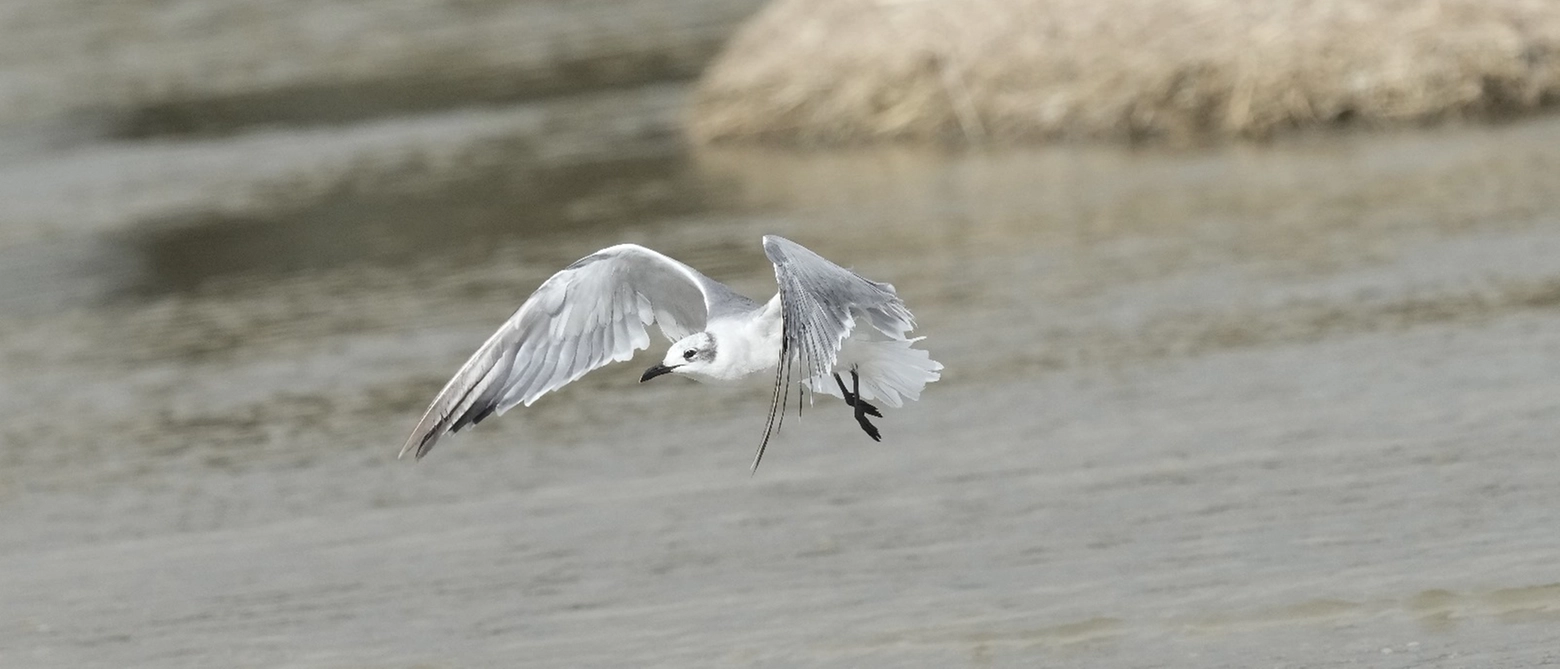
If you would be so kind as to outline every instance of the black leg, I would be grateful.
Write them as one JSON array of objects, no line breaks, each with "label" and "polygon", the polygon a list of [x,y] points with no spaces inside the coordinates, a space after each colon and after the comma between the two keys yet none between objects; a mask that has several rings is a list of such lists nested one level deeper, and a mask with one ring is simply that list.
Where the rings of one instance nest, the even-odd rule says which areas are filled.
[{"label": "black leg", "polygon": [[854,392],[845,385],[841,377],[835,372],[834,377],[847,405],[853,407],[859,407],[868,415],[881,418],[883,416],[878,409],[870,403],[859,399],[859,379],[855,371],[852,370],[853,382],[858,392]]},{"label": "black leg", "polygon": [[[874,407],[860,398],[859,377],[855,369],[851,369],[853,391],[848,394],[848,402],[854,409],[854,415],[858,423],[868,436],[875,441],[882,441],[879,431],[867,418],[868,414],[881,417],[880,412]],[[843,383],[840,379],[840,384],[843,391]]]}]

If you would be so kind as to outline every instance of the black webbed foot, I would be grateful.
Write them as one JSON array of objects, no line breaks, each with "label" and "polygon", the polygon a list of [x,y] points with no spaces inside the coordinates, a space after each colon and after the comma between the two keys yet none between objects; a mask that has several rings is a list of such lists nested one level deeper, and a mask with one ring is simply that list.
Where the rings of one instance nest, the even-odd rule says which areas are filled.
[{"label": "black webbed foot", "polygon": [[856,420],[866,434],[875,441],[881,442],[881,436],[876,426],[868,420],[866,416],[882,417],[881,412],[874,406],[859,397],[859,376],[853,368],[850,373],[852,377],[852,389],[847,389],[841,377],[836,373],[834,377],[844,398],[847,405],[853,407]]},{"label": "black webbed foot", "polygon": [[851,405],[860,411],[860,412],[870,416],[881,418],[883,417],[879,410],[873,405],[863,400],[858,399]]},{"label": "black webbed foot", "polygon": [[834,374],[835,379],[847,406],[856,407],[868,415],[881,418],[882,414],[874,405],[859,398],[859,378],[853,370],[852,374],[854,383],[858,390],[854,392],[850,389],[846,387],[838,373]]}]

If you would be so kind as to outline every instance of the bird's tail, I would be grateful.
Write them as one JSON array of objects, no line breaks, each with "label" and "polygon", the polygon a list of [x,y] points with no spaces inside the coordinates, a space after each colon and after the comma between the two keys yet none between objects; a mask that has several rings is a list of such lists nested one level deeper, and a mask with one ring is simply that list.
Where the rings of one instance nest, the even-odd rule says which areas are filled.
[{"label": "bird's tail", "polygon": [[[928,352],[911,346],[923,338],[906,339],[892,338],[884,339],[852,337],[843,342],[835,368],[836,372],[844,374],[853,369],[858,373],[861,395],[868,401],[879,401],[893,408],[901,408],[905,400],[918,400],[922,389],[929,383],[939,380],[943,364],[931,359]],[[831,377],[808,380],[809,390],[841,397],[838,384]]]}]

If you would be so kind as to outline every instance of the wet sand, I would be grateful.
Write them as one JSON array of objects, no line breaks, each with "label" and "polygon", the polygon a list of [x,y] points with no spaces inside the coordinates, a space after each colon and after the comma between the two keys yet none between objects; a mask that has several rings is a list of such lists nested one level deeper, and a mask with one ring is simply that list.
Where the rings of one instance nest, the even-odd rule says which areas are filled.
[{"label": "wet sand", "polygon": [[[1554,661],[1560,631],[1555,428],[1560,421],[1560,128],[1557,120],[1169,153],[1079,148],[958,155],[901,150],[842,154],[686,153],[675,137],[684,84],[658,83],[601,93],[320,127],[294,124],[221,136],[102,139],[0,154],[0,551],[0,664],[8,667],[1093,666],[1120,667],[1535,666]],[[755,477],[746,471],[763,424],[764,392],[723,393],[687,382],[636,383],[658,349],[450,440],[419,464],[393,459],[407,430],[444,379],[549,272],[620,240],[654,245],[759,298],[774,290],[756,239],[781,233],[901,290],[946,372],[911,409],[884,412],[882,445],[862,437],[844,407],[821,403],[787,424]]]}]

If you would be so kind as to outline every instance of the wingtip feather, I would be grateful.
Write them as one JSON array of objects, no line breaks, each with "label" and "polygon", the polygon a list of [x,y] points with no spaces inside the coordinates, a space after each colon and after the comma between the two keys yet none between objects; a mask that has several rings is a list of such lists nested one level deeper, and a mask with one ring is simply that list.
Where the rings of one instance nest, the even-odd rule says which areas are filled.
[{"label": "wingtip feather", "polygon": [[414,461],[420,461],[432,447],[437,440],[435,433],[433,433],[420,429],[414,431],[400,450],[397,456],[398,461],[402,459],[409,453],[414,453]]},{"label": "wingtip feather", "polygon": [[766,444],[760,447],[750,467],[750,477],[756,476],[756,471],[760,463],[764,453],[764,446],[768,445]]}]

